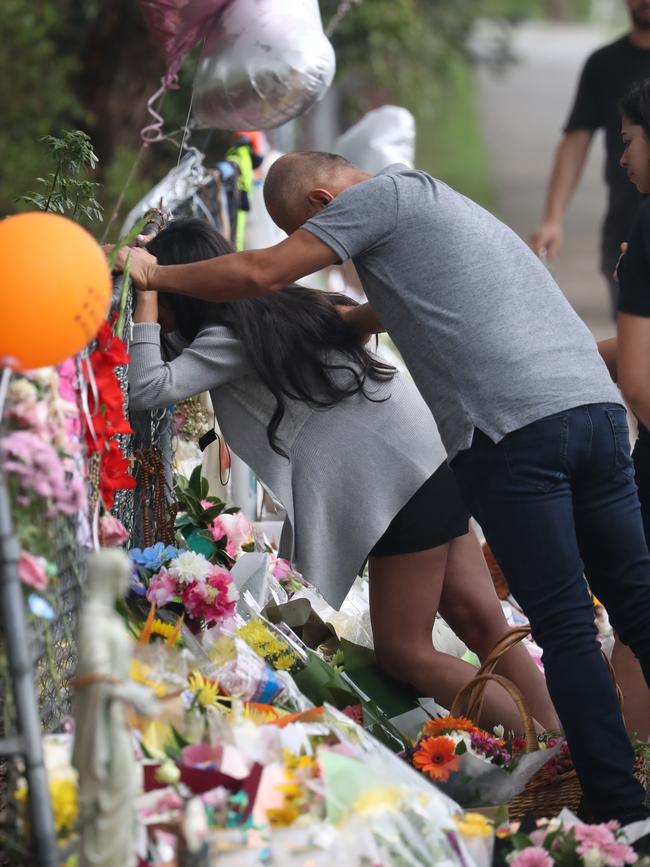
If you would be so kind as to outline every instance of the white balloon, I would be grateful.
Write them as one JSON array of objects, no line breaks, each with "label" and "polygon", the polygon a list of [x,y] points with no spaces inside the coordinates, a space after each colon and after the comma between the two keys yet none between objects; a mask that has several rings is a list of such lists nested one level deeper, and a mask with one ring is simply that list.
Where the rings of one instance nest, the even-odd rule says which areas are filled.
[{"label": "white balloon", "polygon": [[370,174],[376,174],[391,164],[398,163],[414,167],[416,132],[414,116],[406,109],[398,106],[386,105],[369,112],[337,139],[334,146],[334,150]]},{"label": "white balloon", "polygon": [[333,48],[323,31],[317,0],[236,0],[219,15],[208,34],[200,57],[194,82],[192,126],[202,128],[216,128],[236,130],[264,130],[279,126],[304,112],[325,94],[335,75],[335,58]]}]

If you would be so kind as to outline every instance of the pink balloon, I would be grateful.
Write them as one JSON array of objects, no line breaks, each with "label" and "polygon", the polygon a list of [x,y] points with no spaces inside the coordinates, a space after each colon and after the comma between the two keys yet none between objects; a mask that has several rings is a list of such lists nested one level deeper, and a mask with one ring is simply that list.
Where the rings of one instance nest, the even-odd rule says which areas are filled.
[{"label": "pink balloon", "polygon": [[198,40],[208,23],[212,23],[217,13],[234,0],[139,0],[139,4],[147,25],[155,39],[163,48],[166,60],[166,72],[163,80],[166,87],[173,86],[184,57]]}]

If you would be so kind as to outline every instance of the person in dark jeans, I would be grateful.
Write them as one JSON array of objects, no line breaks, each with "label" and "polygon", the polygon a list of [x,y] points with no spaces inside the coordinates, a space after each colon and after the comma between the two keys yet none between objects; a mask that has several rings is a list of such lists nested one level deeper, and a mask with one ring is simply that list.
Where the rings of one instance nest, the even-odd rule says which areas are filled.
[{"label": "person in dark jeans", "polygon": [[591,404],[561,412],[515,431],[496,444],[477,430],[471,448],[458,454],[452,465],[462,491],[510,585],[511,590],[532,623],[535,640],[543,647],[546,676],[551,698],[559,710],[581,780],[592,801],[628,803],[634,818],[639,793],[629,774],[634,758],[608,670],[603,663],[594,625],[593,606],[583,574],[617,626],[623,641],[636,649],[648,680],[650,676],[650,638],[645,610],[648,597],[646,576],[649,562],[630,454],[626,411],[618,404]]},{"label": "person in dark jeans", "polygon": [[270,169],[263,188],[269,214],[290,237],[273,247],[186,265],[160,266],[147,251],[132,250],[130,272],[138,291],[176,292],[219,301],[262,295],[337,262],[352,259],[370,303],[340,315],[363,333],[387,327],[437,424],[451,465],[509,583],[530,618],[534,636],[543,648],[549,685],[589,805],[598,820],[616,819],[626,822],[647,817],[643,789],[632,774],[634,757],[608,670],[600,656],[584,570],[593,571],[593,587],[604,603],[615,600],[612,619],[650,675],[650,558],[641,527],[626,438],[625,411],[592,337],[542,263],[516,234],[481,207],[424,172],[395,164],[372,177],[338,155],[308,152],[284,155]]}]

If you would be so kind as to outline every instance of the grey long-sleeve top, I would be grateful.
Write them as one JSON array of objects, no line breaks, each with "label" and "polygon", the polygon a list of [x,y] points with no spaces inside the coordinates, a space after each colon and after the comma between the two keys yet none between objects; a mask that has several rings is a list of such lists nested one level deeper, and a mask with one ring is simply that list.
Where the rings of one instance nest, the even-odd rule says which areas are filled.
[{"label": "grey long-sleeve top", "polygon": [[315,585],[331,605],[338,609],[369,553],[399,511],[445,459],[445,452],[431,414],[412,381],[398,372],[390,382],[367,382],[373,398],[390,398],[382,402],[372,402],[359,393],[326,410],[317,410],[304,403],[287,399],[286,413],[278,429],[278,439],[289,460],[270,449],[266,428],[276,405],[274,397],[251,368],[244,347],[227,327],[206,326],[189,345],[177,334],[165,336],[165,350],[172,349],[174,359],[163,360],[158,324],[134,324],[129,373],[129,400],[131,409],[151,409],[165,406],[208,389],[224,438],[285,507],[287,514],[279,554],[292,560],[305,578]]}]

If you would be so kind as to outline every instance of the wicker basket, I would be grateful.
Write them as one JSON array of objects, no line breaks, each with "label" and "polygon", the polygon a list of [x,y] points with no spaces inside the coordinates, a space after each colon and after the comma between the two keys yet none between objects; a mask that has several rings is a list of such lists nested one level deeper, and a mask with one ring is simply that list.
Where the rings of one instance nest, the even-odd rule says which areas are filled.
[{"label": "wicker basket", "polygon": [[[513,683],[502,676],[493,673],[494,669],[505,652],[530,634],[529,626],[522,626],[512,630],[500,640],[485,660],[474,678],[457,695],[451,709],[452,716],[463,715],[472,720],[478,720],[481,712],[485,688],[488,682],[496,682],[506,689],[517,706],[523,723],[526,742],[526,753],[540,749],[532,717],[521,692]],[[529,813],[541,817],[555,816],[564,806],[575,812],[580,804],[582,792],[580,783],[574,770],[560,775],[551,775],[543,766],[528,782],[522,792],[511,800],[508,805],[510,819],[514,821]],[[635,774],[645,788],[646,781],[645,762],[640,756],[635,765]],[[614,672],[608,659],[603,655],[615,682]],[[622,693],[616,683],[618,697],[622,707]]]}]

